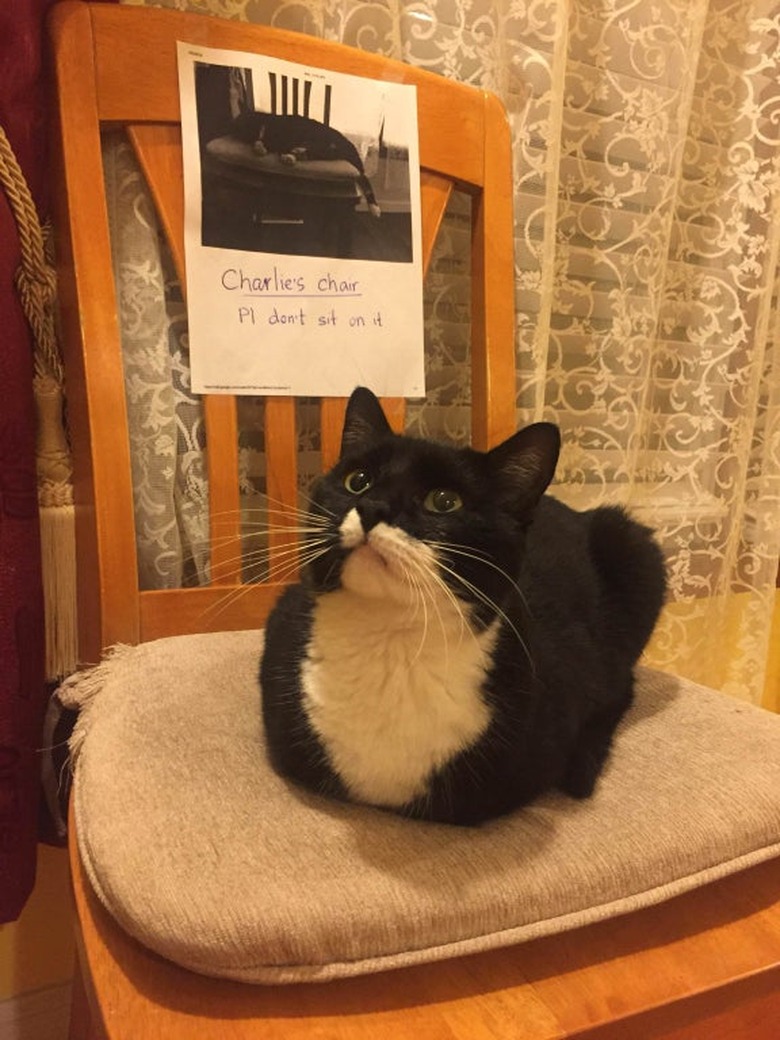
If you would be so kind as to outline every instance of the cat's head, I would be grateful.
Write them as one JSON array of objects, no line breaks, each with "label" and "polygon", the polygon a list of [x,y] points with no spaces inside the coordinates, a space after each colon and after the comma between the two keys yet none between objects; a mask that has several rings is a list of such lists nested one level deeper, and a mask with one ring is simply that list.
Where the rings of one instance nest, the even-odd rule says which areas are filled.
[{"label": "cat's head", "polygon": [[553,476],[561,444],[557,427],[545,422],[526,427],[487,453],[394,434],[376,397],[366,388],[357,388],[348,402],[339,461],[314,487],[313,507],[330,525],[331,545],[308,567],[308,579],[319,593],[344,587],[368,598],[412,602],[423,593],[437,591],[471,605],[485,624],[497,613],[488,604],[500,605],[511,594],[523,548],[523,534],[539,500]]}]

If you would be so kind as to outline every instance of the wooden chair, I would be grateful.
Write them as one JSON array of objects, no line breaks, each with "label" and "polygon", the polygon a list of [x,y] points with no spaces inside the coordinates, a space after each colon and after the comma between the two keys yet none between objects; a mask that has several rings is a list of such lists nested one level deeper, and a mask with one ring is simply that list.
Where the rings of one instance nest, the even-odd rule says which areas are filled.
[{"label": "wooden chair", "polygon": [[[208,610],[235,588],[227,578],[202,588],[139,592],[121,354],[100,156],[100,127],[124,125],[148,179],[183,284],[183,204],[175,40],[259,52],[359,75],[416,83],[418,89],[425,262],[454,184],[472,197],[472,442],[482,449],[514,432],[515,404],[511,177],[508,128],[500,105],[490,96],[385,59],[295,34],[169,11],[67,1],[54,8],[50,22],[58,97],[56,193],[61,303],[70,420],[76,468],[81,658],[95,662],[104,647],[203,629],[204,624],[234,629],[259,627],[280,589],[276,584],[256,584],[218,613]],[[323,985],[258,987],[196,976],[150,953],[126,935],[95,899],[83,872],[71,827],[71,860],[79,929],[79,975],[75,987],[71,1040],[164,1038],[170,1040],[285,1038],[476,1040],[484,1038],[543,1040],[573,1036],[604,1039],[775,1038],[780,1017],[780,861],[775,860],[653,908],[570,932],[493,952]],[[210,509],[221,525],[211,555],[215,575],[239,543],[236,399],[214,395],[203,400],[208,428]],[[296,498],[295,400],[273,397],[265,402],[270,497],[294,506]],[[328,467],[337,454],[344,401],[321,401],[322,463]],[[405,421],[403,401],[385,402],[397,428]],[[225,516],[233,517],[232,546],[225,537]]]}]

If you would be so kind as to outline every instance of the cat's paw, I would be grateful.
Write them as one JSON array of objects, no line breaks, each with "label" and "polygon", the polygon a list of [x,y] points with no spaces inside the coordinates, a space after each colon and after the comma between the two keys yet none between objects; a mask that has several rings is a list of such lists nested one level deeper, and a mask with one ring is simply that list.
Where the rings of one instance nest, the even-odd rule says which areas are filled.
[{"label": "cat's paw", "polygon": [[262,157],[267,155],[267,149],[262,140],[258,139],[253,142],[252,146],[253,150],[258,156]]},{"label": "cat's paw", "polygon": [[282,153],[279,158],[282,164],[290,166],[295,165],[297,161],[295,154],[291,153]]},{"label": "cat's paw", "polygon": [[381,215],[381,210],[380,206],[376,203],[369,203],[368,207],[371,214],[374,218],[379,218]]}]

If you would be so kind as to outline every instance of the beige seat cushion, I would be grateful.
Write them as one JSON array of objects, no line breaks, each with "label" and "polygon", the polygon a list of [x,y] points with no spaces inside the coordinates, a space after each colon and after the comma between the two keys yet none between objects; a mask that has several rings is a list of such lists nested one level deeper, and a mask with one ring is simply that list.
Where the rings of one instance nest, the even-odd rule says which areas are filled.
[{"label": "beige seat cushion", "polygon": [[205,974],[263,983],[326,979],[379,970],[500,946],[574,927],[657,902],[780,853],[780,718],[661,673],[640,669],[636,705],[621,727],[612,759],[593,799],[581,803],[553,793],[523,811],[473,830],[411,822],[380,811],[323,800],[290,786],[270,771],[264,756],[257,673],[262,633],[239,632],[178,637],[115,651],[103,665],[68,684],[65,697],[84,706],[72,746],[76,754],[75,811],[81,856],[95,892],[121,925],[144,944],[175,962]]}]

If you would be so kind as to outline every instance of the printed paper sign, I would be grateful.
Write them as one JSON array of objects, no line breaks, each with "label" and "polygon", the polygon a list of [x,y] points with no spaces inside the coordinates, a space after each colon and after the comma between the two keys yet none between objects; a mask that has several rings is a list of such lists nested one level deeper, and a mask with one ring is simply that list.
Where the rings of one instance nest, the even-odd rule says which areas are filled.
[{"label": "printed paper sign", "polygon": [[249,53],[211,49],[179,43],[179,64],[185,189],[185,246],[192,386],[197,393],[291,394],[313,396],[346,396],[360,383],[385,396],[424,396],[419,162],[415,87],[330,72]]}]

